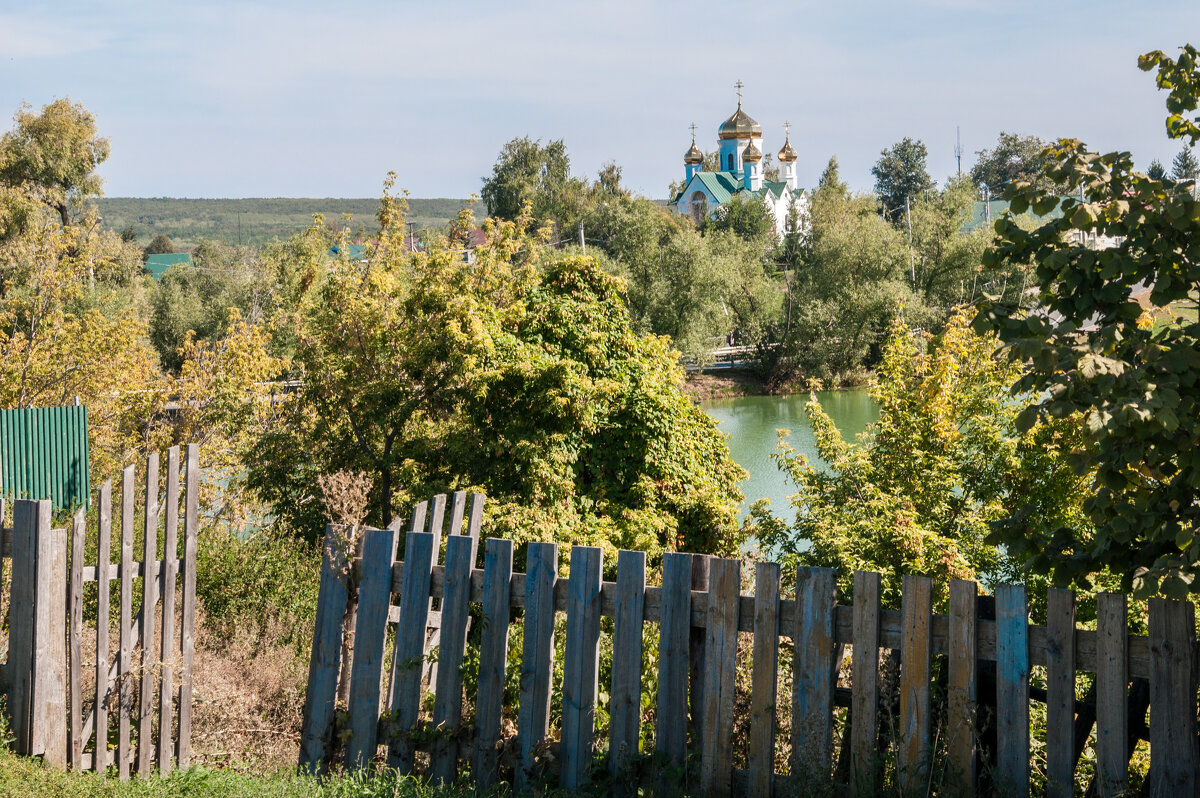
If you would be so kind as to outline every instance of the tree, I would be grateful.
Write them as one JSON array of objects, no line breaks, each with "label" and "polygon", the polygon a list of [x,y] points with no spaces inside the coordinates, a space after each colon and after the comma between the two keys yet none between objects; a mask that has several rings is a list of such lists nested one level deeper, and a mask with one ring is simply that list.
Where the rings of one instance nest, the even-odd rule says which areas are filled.
[{"label": "tree", "polygon": [[1000,196],[1010,184],[1016,181],[1035,182],[1041,188],[1048,191],[1056,188],[1045,173],[1047,142],[1034,135],[1023,136],[1001,131],[995,148],[976,151],[977,160],[970,172],[970,178],[977,187],[987,186],[994,196]]},{"label": "tree", "polygon": [[1177,181],[1195,180],[1200,177],[1200,162],[1192,152],[1192,147],[1185,145],[1172,161],[1171,178]]},{"label": "tree", "polygon": [[192,254],[196,268],[170,268],[155,284],[150,294],[149,340],[158,352],[163,369],[177,375],[183,363],[185,342],[190,338],[205,343],[214,343],[227,335],[230,309],[237,309],[238,317],[257,323],[267,320],[273,309],[267,306],[273,293],[272,272],[246,264],[237,248],[206,239],[197,245]]},{"label": "tree", "polygon": [[782,299],[782,314],[771,341],[770,382],[782,386],[801,376],[810,379],[837,381],[850,376],[872,357],[886,334],[887,326],[902,303],[914,312],[921,306],[912,293],[907,277],[909,258],[902,234],[880,217],[875,198],[850,195],[836,177],[836,164],[832,173],[826,168],[827,181],[814,192],[810,208],[810,231],[799,253],[798,264],[791,270]]},{"label": "tree", "polygon": [[[531,206],[535,225],[553,225],[560,234],[572,228],[588,203],[586,182],[570,176],[570,162],[563,140],[553,140],[543,146],[540,141],[521,136],[505,143],[493,167],[491,176],[483,180],[481,197],[487,206],[489,215],[502,220],[513,221],[521,216],[526,202]],[[619,183],[619,169],[616,176]]]},{"label": "tree", "polygon": [[66,226],[81,212],[85,201],[101,193],[102,182],[94,170],[109,156],[109,141],[97,135],[94,117],[82,106],[64,98],[48,104],[36,115],[26,104],[14,115],[14,128],[0,138],[0,183],[23,190],[59,215],[62,225]]},{"label": "tree", "polygon": [[[296,344],[293,367],[303,386],[287,400],[247,460],[250,484],[290,528],[314,536],[321,526],[317,476],[342,470],[369,473],[373,483],[368,523],[384,525],[429,494],[473,487],[488,493],[489,527],[509,537],[662,550],[736,551],[740,469],[732,461],[717,426],[678,389],[683,375],[667,339],[634,333],[618,279],[603,272],[593,259],[556,252],[530,235],[528,210],[514,222],[487,220],[487,242],[468,265],[453,248],[435,240],[424,252],[408,253],[402,245],[403,206],[388,193],[381,204],[382,232],[368,243],[365,261],[326,260],[313,275],[290,319]],[[455,229],[469,229],[474,223],[468,211],[455,222]]]},{"label": "tree", "polygon": [[628,197],[629,193],[621,184],[622,169],[614,162],[610,161],[603,164],[597,178],[595,193],[605,200],[613,198]]},{"label": "tree", "polygon": [[713,216],[704,223],[703,230],[729,231],[746,241],[755,242],[765,245],[772,243],[775,237],[775,220],[767,205],[760,199],[739,193],[718,206]]},{"label": "tree", "polygon": [[[967,178],[952,178],[944,190],[930,190],[911,204],[910,278],[913,289],[920,295],[939,326],[954,306],[971,301],[968,293],[978,271],[982,256],[992,237],[992,232],[986,225],[971,231],[965,229],[972,216],[976,196],[975,185]],[[1009,279],[1013,292],[1020,291],[1020,280]]]},{"label": "tree", "polygon": [[175,252],[175,248],[170,238],[165,234],[157,234],[151,241],[144,250],[144,254],[147,256],[155,254],[171,254]]},{"label": "tree", "polygon": [[1147,170],[1147,176],[1155,180],[1163,181],[1168,177],[1167,172],[1163,164],[1157,159],[1153,159]]},{"label": "tree", "polygon": [[[1014,362],[1028,364],[1014,389],[1040,398],[1018,418],[1023,429],[1040,420],[1084,416],[1088,432],[1071,456],[1079,475],[1094,475],[1084,509],[1095,531],[1078,524],[1028,535],[1000,526],[1001,541],[1036,570],[1053,571],[1058,581],[1086,581],[1088,574],[1108,568],[1143,595],[1161,592],[1176,597],[1200,589],[1200,546],[1195,538],[1200,517],[1200,397],[1200,324],[1177,313],[1181,303],[1191,303],[1200,284],[1200,202],[1135,170],[1129,153],[1094,154],[1079,140],[1062,139],[1049,152],[1048,176],[1071,191],[1065,198],[1022,182],[1010,192],[1013,215],[1030,208],[1047,219],[1035,230],[1026,230],[1009,214],[997,221],[998,244],[984,256],[986,265],[1001,268],[1032,261],[1040,298],[1038,313],[1024,313],[1010,300],[991,303],[976,321],[981,330],[996,330]],[[1194,146],[1200,138],[1200,117],[1189,119],[1200,93],[1200,52],[1186,44],[1177,60],[1157,50],[1138,58],[1142,70],[1156,69],[1158,87],[1167,91],[1167,133]],[[1116,237],[1121,245],[1097,251],[1088,245],[1094,235]],[[1138,286],[1150,286],[1148,313],[1133,295]]]},{"label": "tree", "polygon": [[1008,398],[1006,389],[1019,374],[1019,366],[995,355],[997,339],[972,333],[968,312],[954,314],[939,337],[921,336],[899,317],[893,322],[871,392],[879,407],[880,417],[857,442],[845,441],[814,396],[807,409],[820,455],[830,466],[818,467],[790,447],[783,435],[776,461],[799,487],[792,501],[797,520],[790,528],[761,505],[754,509],[755,532],[765,549],[781,553],[785,562],[838,568],[848,590],[850,574],[857,569],[883,572],[883,599],[888,606],[898,606],[903,577],[913,574],[931,576],[943,602],[950,578],[981,579],[987,584],[1023,577],[1021,560],[1013,561],[989,540],[993,523],[1004,518],[1013,505],[1030,507],[1020,526],[1026,533],[1037,534],[1083,520],[1080,505],[1086,480],[1073,472],[1066,458],[1083,431],[1079,420],[1051,420],[1023,433],[1017,430],[1016,417],[1032,397]]},{"label": "tree", "polygon": [[0,295],[0,406],[8,408],[47,407],[72,404],[77,396],[89,409],[91,467],[96,475],[111,475],[153,439],[153,420],[165,401],[165,387],[158,372],[153,350],[145,345],[146,327],[132,308],[104,308],[111,286],[138,263],[136,251],[112,233],[96,233],[94,225],[62,226],[56,213],[45,210],[18,236],[0,245],[0,274],[5,278]]},{"label": "tree", "polygon": [[822,190],[835,192],[845,197],[849,194],[848,186],[840,179],[840,166],[836,156],[831,156],[819,179],[818,185],[818,189]]},{"label": "tree", "polygon": [[927,149],[921,141],[906,137],[891,147],[881,151],[881,157],[872,168],[872,174],[876,177],[875,191],[883,205],[886,214],[894,221],[902,221],[897,212],[905,207],[905,198],[914,198],[935,186],[926,169]]}]

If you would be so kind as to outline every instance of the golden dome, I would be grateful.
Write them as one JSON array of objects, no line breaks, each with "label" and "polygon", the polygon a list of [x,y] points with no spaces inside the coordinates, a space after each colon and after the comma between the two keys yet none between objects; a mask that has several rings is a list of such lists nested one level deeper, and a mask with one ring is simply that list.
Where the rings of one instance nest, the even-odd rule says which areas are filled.
[{"label": "golden dome", "polygon": [[785,143],[778,155],[778,160],[781,162],[795,162],[798,158],[798,154],[790,144],[790,139],[785,139]]},{"label": "golden dome", "polygon": [[762,153],[754,144],[752,140],[743,151],[742,156],[743,160],[755,162],[762,160]]},{"label": "golden dome", "polygon": [[720,126],[718,133],[719,139],[726,140],[756,138],[762,136],[762,129],[760,125],[743,111],[739,100],[739,106],[735,113]]},{"label": "golden dome", "polygon": [[685,164],[698,165],[703,163],[704,156],[702,152],[697,146],[694,140],[693,141],[691,147],[685,154],[684,160]]}]

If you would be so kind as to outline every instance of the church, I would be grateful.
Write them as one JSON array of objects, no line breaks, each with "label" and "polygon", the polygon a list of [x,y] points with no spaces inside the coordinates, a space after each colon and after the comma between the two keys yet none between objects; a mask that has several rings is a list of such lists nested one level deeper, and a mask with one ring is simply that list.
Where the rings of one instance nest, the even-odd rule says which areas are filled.
[{"label": "church", "polygon": [[796,169],[797,153],[790,143],[788,126],[785,122],[785,142],[777,156],[783,180],[765,180],[762,168],[763,149],[762,126],[742,110],[741,91],[741,81],[736,84],[738,91],[738,109],[718,129],[719,171],[703,171],[704,154],[696,145],[694,124],[692,145],[685,155],[685,186],[669,205],[677,212],[690,217],[698,224],[717,215],[720,206],[738,195],[761,200],[769,210],[775,222],[776,233],[781,239],[785,232],[788,213],[794,202],[800,217],[802,229],[807,226],[809,195],[797,185]]}]

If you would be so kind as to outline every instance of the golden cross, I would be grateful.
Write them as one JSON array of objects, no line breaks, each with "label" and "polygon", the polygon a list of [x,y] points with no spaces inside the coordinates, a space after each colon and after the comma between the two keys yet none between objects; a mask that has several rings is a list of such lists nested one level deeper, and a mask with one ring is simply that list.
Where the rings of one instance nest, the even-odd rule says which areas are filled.
[{"label": "golden cross", "polygon": [[690,125],[690,129],[692,133],[693,144],[694,143],[696,126],[694,122]]},{"label": "golden cross", "polygon": [[786,121],[784,122],[785,134],[785,139],[790,136],[790,122]]},{"label": "golden cross", "polygon": [[744,85],[740,79],[735,82],[735,87],[737,92],[738,98],[739,108],[742,100],[742,90]]}]

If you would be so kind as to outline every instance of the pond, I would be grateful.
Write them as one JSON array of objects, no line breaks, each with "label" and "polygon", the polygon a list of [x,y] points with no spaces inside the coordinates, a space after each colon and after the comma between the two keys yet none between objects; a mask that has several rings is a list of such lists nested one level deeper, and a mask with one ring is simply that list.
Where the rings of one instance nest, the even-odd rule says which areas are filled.
[{"label": "pond", "polygon": [[[789,444],[815,464],[825,465],[816,453],[815,442],[805,411],[809,398],[808,393],[786,396],[754,396],[704,401],[700,403],[701,408],[719,422],[719,429],[728,435],[731,456],[750,474],[741,487],[746,497],[738,517],[744,518],[753,502],[761,498],[770,498],[772,511],[790,524],[796,516],[787,498],[797,490],[770,457],[777,449],[777,429],[791,430]],[[816,394],[821,405],[847,439],[852,439],[878,417],[878,409],[865,388],[839,391],[823,391]]]}]

